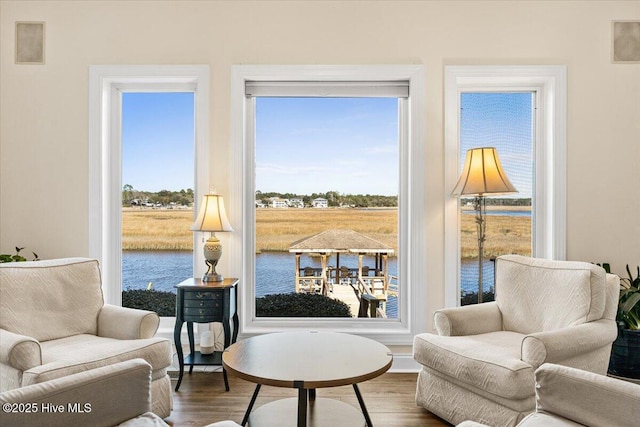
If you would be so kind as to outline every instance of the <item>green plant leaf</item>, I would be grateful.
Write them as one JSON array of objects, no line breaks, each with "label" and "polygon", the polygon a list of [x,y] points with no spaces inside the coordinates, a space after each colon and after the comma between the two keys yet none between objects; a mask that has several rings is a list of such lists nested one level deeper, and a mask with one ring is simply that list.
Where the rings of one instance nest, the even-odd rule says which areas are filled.
[{"label": "green plant leaf", "polygon": [[620,306],[623,312],[628,313],[632,311],[634,307],[640,300],[640,293],[636,292],[629,296],[630,297],[623,302],[622,302]]}]

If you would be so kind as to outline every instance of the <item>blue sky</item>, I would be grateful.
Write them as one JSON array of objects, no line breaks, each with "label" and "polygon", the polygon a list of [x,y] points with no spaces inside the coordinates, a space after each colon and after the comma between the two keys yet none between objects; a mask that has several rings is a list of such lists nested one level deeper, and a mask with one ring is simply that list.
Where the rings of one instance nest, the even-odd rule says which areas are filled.
[{"label": "blue sky", "polygon": [[337,191],[342,194],[365,194],[398,195],[398,100],[393,98],[257,98],[256,106],[256,191],[302,194],[321,193],[329,191]]},{"label": "blue sky", "polygon": [[156,192],[164,189],[174,191],[194,187],[194,93],[123,93],[122,106],[122,185],[131,184],[136,190]]},{"label": "blue sky", "polygon": [[[398,100],[393,98],[258,98],[256,104],[256,191],[304,194],[338,191],[343,194],[371,194],[398,195]],[[194,188],[194,99],[192,93],[124,93],[123,98],[123,148],[122,183],[143,191],[176,190]],[[462,99],[461,126],[461,164],[467,148],[495,145],[508,177],[520,192],[513,197],[530,197],[533,166],[531,155],[531,93],[464,93]]]}]

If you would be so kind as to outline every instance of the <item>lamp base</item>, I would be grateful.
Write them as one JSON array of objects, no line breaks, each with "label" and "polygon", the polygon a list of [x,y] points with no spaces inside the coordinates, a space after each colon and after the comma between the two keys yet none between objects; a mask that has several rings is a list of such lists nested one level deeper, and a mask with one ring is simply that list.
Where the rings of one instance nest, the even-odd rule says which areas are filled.
[{"label": "lamp base", "polygon": [[221,282],[225,279],[222,275],[215,273],[209,274],[207,273],[205,274],[204,274],[202,278],[202,282]]}]

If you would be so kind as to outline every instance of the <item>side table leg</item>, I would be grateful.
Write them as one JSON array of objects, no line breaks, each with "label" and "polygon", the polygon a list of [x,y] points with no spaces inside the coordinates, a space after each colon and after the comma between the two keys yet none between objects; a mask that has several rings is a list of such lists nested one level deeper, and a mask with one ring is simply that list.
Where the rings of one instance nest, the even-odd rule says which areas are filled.
[{"label": "side table leg", "polygon": [[243,419],[241,423],[242,426],[245,426],[248,420],[253,407],[257,398],[259,391],[261,387],[261,384],[257,384],[254,392],[246,412]]},{"label": "side table leg", "polygon": [[353,387],[365,419],[367,427],[373,427],[373,426],[372,422],[365,405],[364,401],[357,385],[358,384],[353,384]]},{"label": "side table leg", "polygon": [[238,333],[239,323],[239,319],[236,311],[233,316],[233,333],[231,342],[232,344],[236,342]]},{"label": "side table leg", "polygon": [[184,361],[182,348],[181,343],[181,330],[183,322],[177,320],[174,329],[174,341],[178,358],[179,366],[179,374],[177,383],[174,391],[178,391],[179,387],[180,387],[183,376],[184,366]]},{"label": "side table leg", "polygon": [[190,349],[191,359],[189,374],[192,374],[194,364],[193,364],[195,356],[195,348],[194,337],[193,322],[188,321],[187,324],[187,329]]}]

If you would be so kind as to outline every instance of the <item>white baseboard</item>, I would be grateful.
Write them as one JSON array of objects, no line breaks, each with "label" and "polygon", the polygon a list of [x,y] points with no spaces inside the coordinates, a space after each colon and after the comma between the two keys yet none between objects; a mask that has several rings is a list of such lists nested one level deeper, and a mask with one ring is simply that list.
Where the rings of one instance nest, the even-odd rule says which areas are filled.
[{"label": "white baseboard", "polygon": [[393,353],[393,361],[391,369],[387,372],[394,373],[416,373],[420,371],[421,365],[413,359],[412,353]]}]

